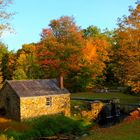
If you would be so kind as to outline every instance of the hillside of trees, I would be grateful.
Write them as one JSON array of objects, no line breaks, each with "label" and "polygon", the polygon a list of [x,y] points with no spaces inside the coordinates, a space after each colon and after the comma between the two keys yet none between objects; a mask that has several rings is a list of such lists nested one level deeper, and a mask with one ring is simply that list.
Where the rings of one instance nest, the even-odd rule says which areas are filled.
[{"label": "hillside of trees", "polygon": [[[103,87],[108,87],[123,86],[128,87],[131,93],[140,93],[140,5],[138,2],[135,9],[131,8],[129,10],[130,13],[128,17],[124,16],[118,20],[118,27],[112,31],[106,29],[102,31],[97,27],[93,25],[90,26],[85,29],[81,29],[76,23],[74,17],[63,16],[58,19],[51,20],[49,24],[49,28],[42,29],[40,36],[40,41],[37,43],[23,44],[21,49],[17,51],[9,51],[7,46],[1,42],[0,45],[0,86],[2,86],[5,80],[35,79],[53,78],[64,77],[64,84],[69,90],[73,92],[78,91],[83,91],[88,88]],[[0,26],[5,28],[7,24],[3,27],[1,23]],[[2,32],[3,28],[0,28],[1,33]]]}]

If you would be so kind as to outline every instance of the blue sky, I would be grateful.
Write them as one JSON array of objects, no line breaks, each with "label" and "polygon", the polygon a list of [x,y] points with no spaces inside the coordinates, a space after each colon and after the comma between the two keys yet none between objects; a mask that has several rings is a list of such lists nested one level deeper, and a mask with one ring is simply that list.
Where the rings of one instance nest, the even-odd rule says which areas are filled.
[{"label": "blue sky", "polygon": [[97,26],[101,29],[110,28],[108,29],[113,29],[117,27],[116,22],[117,24],[117,19],[118,17],[122,17],[124,15],[129,15],[128,8],[131,4],[131,6],[135,7],[136,0],[13,0],[13,4],[7,9],[16,13],[10,21],[10,22],[13,27],[15,31],[15,33],[13,34],[5,33],[2,39],[5,44],[7,44],[9,50],[15,50],[15,51],[22,47],[22,44],[26,44],[34,42],[38,42],[40,39],[40,34],[43,28],[49,27],[48,26],[49,22],[53,19],[57,19],[61,17],[62,16],[74,16],[77,25],[82,27],[81,28],[86,28],[91,25]]}]

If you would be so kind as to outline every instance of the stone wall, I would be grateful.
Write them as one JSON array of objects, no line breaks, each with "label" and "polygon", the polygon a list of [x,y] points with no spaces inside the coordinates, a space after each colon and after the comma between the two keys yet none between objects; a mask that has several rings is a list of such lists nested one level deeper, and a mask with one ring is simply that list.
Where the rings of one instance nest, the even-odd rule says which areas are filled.
[{"label": "stone wall", "polygon": [[82,116],[83,117],[90,121],[95,120],[99,117],[98,116],[104,105],[103,103],[99,101],[94,101],[96,102],[91,103],[91,110],[85,110],[81,112]]},{"label": "stone wall", "polygon": [[16,120],[20,120],[20,109],[19,105],[20,105],[19,101],[20,101],[18,96],[16,95],[14,91],[9,85],[10,84],[5,84],[0,93],[0,110],[4,112],[0,112],[0,114],[4,116],[4,117],[8,117],[8,118]]},{"label": "stone wall", "polygon": [[[20,98],[20,106],[21,120],[23,119],[35,117],[43,115],[54,114],[60,113],[64,113],[64,115],[69,116],[70,114],[70,94],[64,94],[60,95],[52,95],[46,96],[30,97],[24,97]],[[46,99],[47,97],[51,97],[52,98],[52,102],[50,106],[47,106],[46,103]]]}]

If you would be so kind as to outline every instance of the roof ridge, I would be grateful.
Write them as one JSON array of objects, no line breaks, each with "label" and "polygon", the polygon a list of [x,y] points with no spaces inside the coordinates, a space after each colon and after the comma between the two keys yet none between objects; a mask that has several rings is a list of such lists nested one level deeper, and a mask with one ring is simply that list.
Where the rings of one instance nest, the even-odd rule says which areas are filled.
[{"label": "roof ridge", "polygon": [[53,81],[57,79],[55,78],[51,78],[53,79],[27,79],[15,80],[17,79],[12,80],[4,80],[9,82],[10,81],[10,82],[13,81],[37,81],[42,80],[40,81],[47,80],[53,80]]}]

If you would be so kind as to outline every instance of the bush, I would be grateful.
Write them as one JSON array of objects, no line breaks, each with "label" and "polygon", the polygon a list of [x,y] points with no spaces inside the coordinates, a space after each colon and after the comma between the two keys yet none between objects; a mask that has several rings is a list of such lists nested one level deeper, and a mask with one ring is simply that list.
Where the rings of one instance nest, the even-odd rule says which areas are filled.
[{"label": "bush", "polygon": [[5,135],[3,134],[0,135],[0,140],[14,140],[13,137],[9,138]]},{"label": "bush", "polygon": [[83,133],[85,130],[86,132],[87,127],[83,126],[83,122],[79,120],[74,120],[70,118],[60,115],[56,115],[58,116],[43,116],[39,118],[33,119],[31,123],[33,123],[33,125],[34,129],[39,130],[41,134],[41,135],[45,135],[50,136],[60,134],[68,134],[68,133],[70,134],[79,135]]},{"label": "bush", "polygon": [[32,128],[24,132],[18,132],[14,130],[9,130],[9,131],[5,133],[10,137],[12,136],[15,140],[24,140],[28,139],[37,138],[43,136],[52,136],[62,134],[71,135],[80,135],[88,131],[89,125],[85,124],[84,121],[80,120],[76,120],[60,115],[57,115],[53,116],[44,116],[37,118],[27,120],[23,123],[25,123],[30,126]]},{"label": "bush", "polygon": [[68,75],[65,80],[66,85],[65,85],[70,92],[81,92],[86,91],[87,88],[92,88],[93,86],[93,79],[92,77],[93,71],[87,67],[81,67],[83,68],[79,70],[81,71],[71,71]]}]

